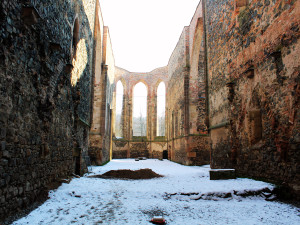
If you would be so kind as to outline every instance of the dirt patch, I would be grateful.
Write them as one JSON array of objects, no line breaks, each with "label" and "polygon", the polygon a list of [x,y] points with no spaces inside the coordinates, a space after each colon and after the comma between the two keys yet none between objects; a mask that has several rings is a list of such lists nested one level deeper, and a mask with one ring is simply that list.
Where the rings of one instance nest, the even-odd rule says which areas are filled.
[{"label": "dirt patch", "polygon": [[119,179],[150,179],[154,178],[163,177],[163,176],[156,173],[150,169],[143,169],[132,171],[134,170],[130,170],[126,169],[128,170],[112,170],[105,173],[101,175],[97,175],[89,176],[91,178],[103,178],[110,179],[114,178]]}]

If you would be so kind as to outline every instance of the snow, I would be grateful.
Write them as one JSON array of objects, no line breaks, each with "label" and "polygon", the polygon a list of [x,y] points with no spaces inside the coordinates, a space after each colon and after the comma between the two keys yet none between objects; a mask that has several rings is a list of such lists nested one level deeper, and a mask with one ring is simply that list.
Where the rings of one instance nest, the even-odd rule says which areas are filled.
[{"label": "snow", "polygon": [[[123,159],[121,160],[114,160],[102,167],[91,167],[92,172],[80,178],[75,178],[68,184],[62,184],[57,190],[49,192],[50,199],[27,216],[13,223],[14,225],[33,224],[114,224],[118,225],[129,224],[150,224],[149,221],[155,216],[165,218],[168,224],[181,225],[187,224],[191,225],[208,224],[278,224],[300,224],[300,218],[299,209],[293,206],[277,202],[266,201],[261,197],[253,197],[243,198],[233,194],[239,192],[261,190],[265,188],[273,189],[274,185],[249,179],[221,180],[213,181],[209,180],[209,173],[210,167],[184,166],[167,160],[163,161],[152,159],[137,161],[133,159]],[[102,174],[110,170],[125,169],[137,170],[137,169],[149,168],[165,177],[148,180],[124,180],[92,178],[87,178],[87,175]],[[212,198],[212,200],[194,200],[201,195],[207,195],[211,193],[232,193],[232,198]],[[190,195],[182,195],[181,193],[190,193]]]}]

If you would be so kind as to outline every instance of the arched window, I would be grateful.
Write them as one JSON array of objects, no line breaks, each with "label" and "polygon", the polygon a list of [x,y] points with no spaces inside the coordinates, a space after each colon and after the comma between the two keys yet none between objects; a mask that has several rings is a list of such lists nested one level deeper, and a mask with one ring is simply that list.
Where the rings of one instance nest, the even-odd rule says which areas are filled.
[{"label": "arched window", "polygon": [[76,53],[77,45],[79,41],[79,22],[78,18],[76,18],[74,23],[73,32],[72,48],[72,57],[74,58],[76,57]]},{"label": "arched window", "polygon": [[147,124],[147,89],[146,85],[141,82],[139,82],[139,83],[135,85],[133,92],[133,118],[132,122],[133,132],[133,136],[146,136]]},{"label": "arched window", "polygon": [[157,131],[156,135],[159,136],[165,136],[165,111],[166,97],[166,93],[165,86],[164,82],[161,82],[158,87],[157,92],[157,127],[156,131]]},{"label": "arched window", "polygon": [[123,114],[122,116],[123,110],[123,105],[124,89],[123,85],[121,81],[118,81],[116,87],[116,111],[115,128],[115,135],[118,139],[119,138],[123,137]]}]

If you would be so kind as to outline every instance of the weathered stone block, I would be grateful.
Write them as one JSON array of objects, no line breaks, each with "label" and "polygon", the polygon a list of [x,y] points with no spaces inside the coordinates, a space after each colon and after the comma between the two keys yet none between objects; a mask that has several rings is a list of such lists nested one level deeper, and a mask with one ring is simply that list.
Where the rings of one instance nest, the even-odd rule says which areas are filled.
[{"label": "weathered stone block", "polygon": [[193,158],[196,157],[196,152],[189,152],[188,154],[188,158],[189,157]]},{"label": "weathered stone block", "polygon": [[235,169],[214,169],[209,171],[210,173],[210,180],[221,180],[232,179],[236,179]]},{"label": "weathered stone block", "polygon": [[3,159],[2,158],[1,163],[3,167],[8,166],[8,160],[7,159]]},{"label": "weathered stone block", "polygon": [[[3,141],[1,143],[1,150],[4,151],[5,151],[6,147],[6,143],[7,142]],[[4,156],[4,153],[3,154]]]},{"label": "weathered stone block", "polygon": [[5,203],[5,197],[3,195],[0,199],[0,203],[3,204]]},{"label": "weathered stone block", "polygon": [[2,157],[6,158],[10,158],[11,156],[9,152],[7,151],[3,151]]},{"label": "weathered stone block", "polygon": [[5,138],[6,136],[6,128],[1,128],[0,137],[1,138]]}]

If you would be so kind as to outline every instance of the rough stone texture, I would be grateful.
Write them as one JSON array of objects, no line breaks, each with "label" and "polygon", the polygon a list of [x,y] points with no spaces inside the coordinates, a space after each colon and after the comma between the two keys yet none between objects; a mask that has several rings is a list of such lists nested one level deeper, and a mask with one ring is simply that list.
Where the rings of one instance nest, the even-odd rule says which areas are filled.
[{"label": "rough stone texture", "polygon": [[279,183],[285,182],[299,195],[300,186],[299,167],[300,158],[299,145],[299,72],[300,60],[299,35],[300,2],[292,0],[288,1],[281,0],[265,1],[259,1],[253,0],[244,5],[236,5],[234,0],[213,1],[209,0],[206,4],[206,24],[207,36],[209,99],[209,104],[212,147],[212,168],[236,168],[238,175],[260,178]]},{"label": "rough stone texture", "polygon": [[112,158],[115,159],[121,159],[128,158],[127,154],[127,150],[113,150],[112,154]]},{"label": "rough stone texture", "polygon": [[100,7],[97,7],[95,18],[94,47],[94,64],[95,62],[93,85],[93,92],[92,101],[93,107],[92,120],[91,127],[89,135],[89,147],[88,151],[91,163],[95,165],[101,165],[103,162],[102,145],[104,133],[104,124],[106,101],[106,94],[105,90],[106,86],[105,79],[106,72],[106,68],[103,63],[103,49],[107,46],[104,46],[104,24]]},{"label": "rough stone texture", "polygon": [[189,26],[185,27],[177,44],[170,58],[168,65],[169,82],[167,92],[167,119],[166,126],[167,132],[169,153],[171,160],[184,164],[195,165],[199,165],[208,164],[210,159],[210,141],[208,137],[208,130],[205,123],[207,115],[206,109],[205,76],[205,65],[204,42],[203,38],[204,36],[202,12],[202,0],[198,6]]},{"label": "rough stone texture", "polygon": [[114,139],[113,142],[113,150],[112,155],[114,159],[129,158],[135,158],[142,157],[153,158],[162,159],[163,157],[163,151],[167,151],[167,142],[155,141],[142,141],[144,142],[134,141],[118,140]]},{"label": "rough stone texture", "polygon": [[95,66],[95,73],[93,99],[93,120],[90,132],[89,141],[89,155],[91,159],[91,163],[95,165],[101,165],[110,160],[111,156],[112,146],[111,141],[112,137],[113,115],[113,101],[114,97],[113,92],[115,88],[114,78],[115,76],[115,65],[111,42],[108,27],[103,26],[103,21],[100,10],[95,14],[100,28],[95,32],[99,35],[96,36],[96,51]]},{"label": "rough stone texture", "polygon": [[[202,1],[200,1],[189,26],[185,27],[173,52],[166,67],[156,69],[148,73],[132,73],[120,68],[116,68],[115,83],[121,81],[124,89],[123,106],[121,121],[121,129],[124,140],[127,144],[119,146],[120,140],[116,139],[113,142],[113,157],[119,158],[124,156],[127,150],[127,157],[147,156],[157,158],[163,158],[163,152],[168,153],[165,157],[182,164],[197,165],[208,164],[210,159],[210,140],[208,137],[208,130],[205,122],[207,117],[206,100],[205,70],[204,37],[202,10]],[[149,147],[142,147],[135,143],[132,130],[132,103],[133,88],[138,82],[142,82],[146,85],[148,93],[147,120],[147,131],[145,141]],[[161,81],[165,83],[167,91],[166,98],[166,137],[163,137],[164,142],[159,142],[161,137],[157,137],[156,133],[157,129],[157,88]]]},{"label": "rough stone texture", "polygon": [[[124,90],[122,116],[122,122],[121,120],[122,128],[123,140],[113,139],[113,158],[120,158],[125,156],[125,151],[127,151],[125,158],[148,157],[152,158],[155,157],[162,158],[162,152],[168,148],[166,144],[161,144],[157,135],[157,89],[160,83],[164,82],[167,88],[168,82],[168,72],[167,67],[159,68],[147,73],[130,72],[116,66],[115,77],[115,84],[121,80]],[[148,102],[147,109],[147,136],[143,137],[135,137],[132,132],[133,126],[132,112],[133,96],[133,88],[138,82],[142,82],[146,85],[148,94],[147,101]],[[115,133],[115,121],[113,121],[113,137]],[[114,90],[114,99],[116,95],[116,90]],[[140,143],[139,139],[143,139],[143,143]],[[115,109],[114,111],[113,118],[115,118]],[[116,108],[114,104],[113,108]]]},{"label": "rough stone texture", "polygon": [[[300,2],[295,0],[219,0],[200,1],[189,26],[184,27],[183,31],[166,67],[159,68],[147,73],[133,73],[115,66],[108,28],[104,26],[98,0],[48,1],[2,0],[0,6],[0,220],[12,213],[28,206],[38,198],[51,183],[74,173],[83,174],[90,157],[93,164],[101,165],[112,157],[117,158],[167,158],[183,164],[200,165],[211,163],[212,168],[236,168],[237,175],[257,178],[288,185],[300,197],[300,170],[299,97],[300,49],[299,44]],[[132,103],[133,87],[141,80],[148,88],[147,109],[147,131],[145,137],[134,137],[132,130]],[[157,136],[157,87],[163,81],[166,87],[166,137]],[[120,80],[124,88],[121,128],[122,139],[115,139],[115,114],[116,84]]]},{"label": "rough stone texture", "polygon": [[149,153],[150,147],[149,143],[145,142],[131,142],[130,145],[130,158],[134,158],[143,157],[149,158]]},{"label": "rough stone texture", "polygon": [[236,179],[236,174],[234,169],[221,169],[217,170],[211,170],[209,171],[210,175],[210,180],[221,180],[232,179]]},{"label": "rough stone texture", "polygon": [[[51,1],[42,0],[38,1],[2,0],[0,6],[0,128],[0,220],[30,205],[46,190],[49,184],[75,172],[81,174],[86,171],[85,159],[87,159],[88,133],[90,118],[91,85],[93,65],[93,43],[95,0],[77,1]],[[74,68],[71,72],[66,65],[72,63]],[[35,6],[34,10],[30,8],[25,6]],[[75,30],[78,24],[79,29]]]}]

